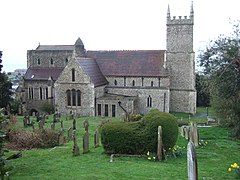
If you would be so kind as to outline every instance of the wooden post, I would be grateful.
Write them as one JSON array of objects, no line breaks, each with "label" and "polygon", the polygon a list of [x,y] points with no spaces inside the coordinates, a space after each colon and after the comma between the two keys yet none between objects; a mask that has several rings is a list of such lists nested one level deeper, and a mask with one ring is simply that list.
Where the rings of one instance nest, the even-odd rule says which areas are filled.
[{"label": "wooden post", "polygon": [[198,173],[197,162],[197,158],[194,145],[192,141],[189,141],[187,148],[187,156],[188,172],[188,180],[198,180]]},{"label": "wooden post", "polygon": [[162,160],[164,159],[163,155],[164,157],[163,149],[162,134],[162,127],[160,126],[158,126],[158,143],[157,154],[158,160]]}]

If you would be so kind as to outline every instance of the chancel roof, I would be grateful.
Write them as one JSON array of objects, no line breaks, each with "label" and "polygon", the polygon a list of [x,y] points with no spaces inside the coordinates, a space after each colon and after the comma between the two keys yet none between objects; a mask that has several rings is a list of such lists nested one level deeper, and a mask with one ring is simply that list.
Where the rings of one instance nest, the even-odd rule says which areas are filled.
[{"label": "chancel roof", "polygon": [[102,73],[95,59],[87,58],[76,58],[77,64],[78,62],[80,66],[83,70],[90,78],[95,87],[107,84],[108,83],[105,77]]},{"label": "chancel roof", "polygon": [[167,70],[163,67],[165,54],[165,50],[138,50],[134,51],[87,51],[87,57],[95,58],[104,76],[130,76],[134,77],[139,76],[146,76],[150,77],[163,76],[168,76],[168,74]]}]

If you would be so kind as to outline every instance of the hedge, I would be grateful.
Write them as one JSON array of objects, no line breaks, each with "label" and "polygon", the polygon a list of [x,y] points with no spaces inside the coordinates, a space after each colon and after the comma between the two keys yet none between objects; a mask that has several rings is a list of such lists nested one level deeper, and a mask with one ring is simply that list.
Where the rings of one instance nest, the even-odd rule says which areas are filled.
[{"label": "hedge", "polygon": [[104,149],[106,153],[111,154],[119,153],[120,154],[144,154],[148,151],[153,152],[151,153],[156,153],[157,149],[157,136],[158,126],[162,126],[163,134],[163,145],[166,150],[174,146],[177,140],[178,132],[178,126],[176,118],[172,115],[168,113],[161,112],[156,109],[152,110],[142,118],[142,120],[135,122],[121,122],[107,123],[102,126],[101,131],[101,140]]}]

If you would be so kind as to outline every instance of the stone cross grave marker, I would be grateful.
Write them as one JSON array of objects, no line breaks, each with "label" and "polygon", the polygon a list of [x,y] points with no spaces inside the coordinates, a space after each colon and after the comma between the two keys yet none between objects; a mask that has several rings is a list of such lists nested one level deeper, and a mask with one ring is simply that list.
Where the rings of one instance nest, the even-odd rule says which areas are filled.
[{"label": "stone cross grave marker", "polygon": [[162,127],[160,126],[158,126],[158,140],[157,155],[159,161],[160,159],[160,161],[164,159],[164,152],[163,148],[162,133]]},{"label": "stone cross grave marker", "polygon": [[189,141],[187,148],[187,157],[188,173],[188,180],[197,180],[198,178],[198,173],[197,162],[197,158],[195,148],[193,142]]},{"label": "stone cross grave marker", "polygon": [[73,156],[76,156],[80,155],[80,151],[78,145],[77,146],[76,134],[76,130],[73,130],[73,140],[74,144],[73,149]]},{"label": "stone cross grave marker", "polygon": [[94,134],[94,146],[95,148],[99,147],[99,129],[97,128]]},{"label": "stone cross grave marker", "polygon": [[68,132],[68,141],[71,141],[73,138],[73,128],[71,127],[69,127]]}]

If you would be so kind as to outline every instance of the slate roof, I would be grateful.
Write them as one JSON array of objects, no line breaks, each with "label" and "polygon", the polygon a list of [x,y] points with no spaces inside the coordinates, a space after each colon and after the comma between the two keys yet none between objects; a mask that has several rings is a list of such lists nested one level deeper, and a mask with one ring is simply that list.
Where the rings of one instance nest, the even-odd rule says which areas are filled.
[{"label": "slate roof", "polygon": [[83,70],[90,78],[95,87],[107,84],[108,83],[105,77],[102,73],[95,59],[87,58],[76,58],[76,60],[79,64]]},{"label": "slate roof", "polygon": [[74,45],[40,45],[35,49],[38,50],[54,50],[52,51],[57,50],[64,51],[62,50],[73,51],[74,49]]},{"label": "slate roof", "polygon": [[140,76],[155,77],[160,76],[164,77],[168,76],[168,72],[167,71],[163,66],[165,50],[137,50],[135,51],[87,51],[87,57],[95,58],[103,75],[108,76],[131,76],[133,77]]},{"label": "slate roof", "polygon": [[64,68],[53,68],[45,67],[47,68],[40,67],[42,68],[38,67],[39,68],[34,67],[30,67],[29,69],[28,67],[26,74],[25,72],[24,79],[27,80],[48,80],[49,76],[51,76],[54,81],[57,80],[57,79],[63,70]]}]

